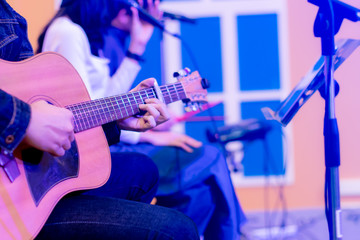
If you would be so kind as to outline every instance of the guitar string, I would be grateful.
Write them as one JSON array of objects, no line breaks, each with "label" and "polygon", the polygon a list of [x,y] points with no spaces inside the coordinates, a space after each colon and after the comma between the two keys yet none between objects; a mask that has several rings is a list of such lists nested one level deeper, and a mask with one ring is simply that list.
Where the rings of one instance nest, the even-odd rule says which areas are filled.
[{"label": "guitar string", "polygon": [[[92,104],[93,106],[85,104],[86,105],[82,104],[82,108],[79,110],[80,114],[80,116],[83,115],[87,118],[86,114],[83,114],[84,110],[88,110],[91,109],[90,113],[87,114],[90,115],[97,115],[102,117],[106,117],[107,114],[102,113],[101,114],[99,110],[103,110],[105,109],[109,110],[109,108],[106,101],[110,101],[111,105],[113,105],[114,101],[118,104],[118,98],[107,98],[109,99],[105,99],[105,101],[101,101],[97,102],[100,103],[100,106],[104,106],[104,102],[105,102],[105,108],[103,107],[99,108],[99,104]],[[129,105],[127,105],[124,101],[124,107],[118,107],[118,109],[123,110],[125,109],[126,111],[131,108],[133,109],[134,108],[134,102],[137,108],[138,100],[137,102],[138,98],[142,102],[144,102],[142,98],[140,93],[138,93],[138,97],[134,96],[134,94],[129,94],[133,96],[134,100],[129,100],[128,95],[127,96]],[[172,100],[173,102],[173,97],[170,97],[174,94],[169,94],[171,95],[166,95],[165,98],[169,97],[171,102]],[[180,99],[178,95],[179,91],[174,91],[176,92],[176,96],[178,96],[178,100]],[[122,102],[124,100],[123,95],[121,98]],[[151,94],[150,96],[151,98],[155,95]],[[115,113],[118,111],[110,111]],[[132,110],[134,115],[135,114],[134,110]],[[115,116],[118,118],[121,116]]]},{"label": "guitar string", "polygon": [[[135,112],[134,108],[139,109],[137,108],[139,101],[138,102],[139,99],[142,104],[144,102],[141,95],[138,92],[138,97],[133,94],[129,94],[126,96],[127,100],[128,101],[124,101],[124,97],[120,98],[123,102],[124,107],[119,106],[118,104],[118,98],[113,98],[105,99],[105,101],[98,102],[101,104],[96,104],[93,107],[89,106],[83,107],[83,109],[87,110],[91,109],[89,114],[87,115],[96,115],[101,117],[102,118],[107,117],[108,114],[104,113],[104,109],[105,109],[112,114],[114,114],[117,116],[114,118],[122,118],[123,116],[116,115],[118,112],[117,110],[119,109],[121,114],[121,110],[125,110],[127,111],[127,115],[132,115],[128,113],[131,109],[132,113],[133,114],[137,114],[137,109]],[[116,103],[119,107],[117,109],[111,110],[110,109],[107,104],[110,100],[110,105],[113,109],[114,107],[114,103]],[[164,97],[170,99],[170,101],[174,101],[174,96],[173,98],[171,94],[167,96]],[[133,96],[133,100],[130,100],[129,97],[131,95]],[[154,97],[153,93],[148,97]],[[176,96],[180,95],[177,92]],[[179,97],[175,100],[179,100],[180,98]],[[103,111],[100,113],[99,109]]]},{"label": "guitar string", "polygon": [[[136,93],[127,94],[128,102],[131,105],[124,104],[124,108],[120,107],[117,98],[112,98],[104,99],[100,105],[100,106],[104,106],[104,101],[106,107],[99,108],[98,106],[92,107],[90,105],[90,109],[92,109],[88,115],[94,116],[91,118],[92,122],[87,124],[84,121],[81,128],[87,128],[93,126],[99,126],[99,120],[101,124],[104,123],[104,119],[106,119],[105,122],[109,122],[108,118],[109,114],[106,114],[104,110],[106,109],[112,117],[109,119],[113,120],[116,119],[123,118],[121,111],[125,109],[126,111],[130,108],[135,115],[138,111],[133,109],[135,106],[137,110],[138,100],[142,103],[144,102],[142,98],[141,93],[135,92]],[[169,97],[171,102],[173,101],[172,96],[175,91],[177,96],[177,100],[180,100],[179,92],[182,92],[175,89],[179,85],[171,85],[165,88],[169,93],[169,88],[173,89],[172,90],[171,94],[165,96],[165,98]],[[80,123],[82,119],[86,119],[88,122],[89,116],[88,118],[85,114],[84,118],[79,118]],[[129,95],[133,95],[134,101],[129,100]],[[110,101],[109,105],[113,108],[112,112],[106,103]],[[114,106],[114,101],[118,106],[116,110]],[[123,96],[121,96],[121,100],[124,100]],[[153,93],[152,93],[150,97],[153,97]],[[133,94],[138,94],[137,97]],[[148,92],[146,97],[149,97]],[[84,112],[84,107],[83,110],[79,112]],[[101,109],[103,113],[100,112]],[[89,109],[89,106],[86,107]],[[136,103],[135,105],[132,103]],[[120,112],[121,116],[119,114]]]},{"label": "guitar string", "polygon": [[[129,105],[125,104],[123,108],[118,105],[118,101],[116,99],[119,98],[120,97],[123,102],[124,96],[119,96],[115,99],[110,97],[110,98],[103,99],[102,104],[99,100],[101,106],[104,106],[104,101],[106,108],[92,107],[90,106],[91,111],[86,115],[83,114],[83,118],[78,117],[79,125],[78,130],[85,130],[92,127],[97,126],[104,123],[109,122],[108,118],[109,114],[105,113],[105,111],[110,112],[111,116],[110,121],[117,119],[123,118],[123,115],[121,111],[125,109],[127,111],[130,107],[134,115],[139,111],[134,111],[134,106],[137,109],[138,102],[137,99],[141,100],[141,103],[144,102],[140,92],[136,92],[124,95],[128,98]],[[182,99],[179,95],[179,93],[184,93],[183,89],[181,84],[171,84],[173,85],[162,86],[163,91],[164,93],[164,87],[167,92],[172,92],[167,95],[166,92],[164,98],[170,97],[170,102],[174,102],[171,96],[174,96],[174,91],[177,97],[176,101]],[[84,112],[84,110],[89,110],[89,105],[84,108],[80,109],[80,112]],[[110,106],[113,108],[113,112],[109,108],[106,101],[111,102]],[[154,97],[154,93],[152,92],[150,97],[146,91],[147,98]],[[133,95],[134,101],[129,101],[129,95]],[[115,110],[114,103],[114,99],[116,104],[119,106]],[[91,117],[92,123],[90,123],[88,115],[92,116]],[[138,98],[133,94],[138,93]],[[81,120],[87,120],[88,124]],[[102,115],[99,110],[104,111]],[[180,91],[176,89],[180,86]],[[183,94],[184,98],[186,97],[186,94]],[[173,90],[169,91],[170,87]],[[118,115],[120,112],[121,116]],[[133,104],[135,101],[135,105]],[[106,121],[103,120],[106,119]]]},{"label": "guitar string", "polygon": [[[151,88],[149,96],[149,89],[145,89],[134,93],[126,94],[97,100],[91,102],[92,104],[87,103],[77,104],[72,105],[67,107],[73,110],[77,120],[77,130],[84,130],[92,127],[93,126],[98,126],[106,122],[109,122],[108,116],[110,116],[106,112],[110,113],[111,120],[123,118],[122,111],[130,109],[132,110],[133,115],[137,113],[134,108],[138,109],[138,99],[143,103],[144,101],[142,97],[145,91],[147,98],[154,97],[156,96]],[[181,100],[179,94],[184,93],[181,83],[177,83],[159,87],[164,94],[164,98],[169,98],[171,103],[173,101],[174,91],[178,99],[176,100]],[[119,106],[118,101],[119,97],[123,103],[124,107]],[[124,97],[127,97],[129,105],[125,104]],[[109,102],[113,109],[112,111],[108,106],[107,102]],[[134,100],[129,100],[129,95],[133,96]],[[114,101],[118,107],[116,110],[114,106]],[[137,97],[133,94],[137,93],[139,95]],[[187,95],[181,94],[185,97]],[[180,90],[177,89],[180,87]],[[119,112],[121,115],[120,117]],[[91,120],[92,122],[88,121]]]},{"label": "guitar string", "polygon": [[[82,107],[79,111],[79,112],[83,112],[85,110],[89,110],[89,107],[91,107],[91,105],[96,105],[96,101],[100,102],[100,103],[104,101],[102,100],[111,99],[115,97],[113,96],[111,97],[105,98],[92,101],[90,105],[86,105],[88,104],[88,102],[80,104],[74,104],[79,107],[82,106]],[[175,95],[179,95],[179,93],[185,96],[182,88],[180,88],[180,91],[175,88],[173,87],[175,86],[169,86],[173,89],[170,91],[172,91],[170,95],[167,95],[165,91],[162,92],[165,92],[164,97],[172,99],[171,95],[174,96],[174,92],[177,94]],[[116,97],[122,97],[122,100],[124,96],[128,95],[129,94],[125,94],[125,95],[114,96]],[[154,95],[152,92],[151,97],[154,97]],[[139,96],[141,95],[140,91],[139,93],[138,91]],[[67,106],[69,107],[73,106],[71,105]],[[131,95],[133,94],[131,93],[130,93]],[[132,102],[133,101],[129,102],[132,103]],[[125,106],[127,105],[125,104],[124,104]],[[77,111],[74,112],[77,113]]]}]

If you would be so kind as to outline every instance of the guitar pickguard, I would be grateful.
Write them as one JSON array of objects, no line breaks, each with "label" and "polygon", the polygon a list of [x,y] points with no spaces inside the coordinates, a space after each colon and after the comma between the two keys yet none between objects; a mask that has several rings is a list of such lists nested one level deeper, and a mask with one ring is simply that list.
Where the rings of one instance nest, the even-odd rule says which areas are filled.
[{"label": "guitar pickguard", "polygon": [[79,158],[77,146],[75,141],[73,141],[70,149],[66,151],[64,155],[60,157],[56,157],[48,153],[44,152],[34,149],[27,149],[22,151],[22,159],[24,162],[24,167],[29,188],[33,198],[35,205],[38,206],[41,200],[50,189],[57,184],[67,179],[77,177],[79,172]]}]

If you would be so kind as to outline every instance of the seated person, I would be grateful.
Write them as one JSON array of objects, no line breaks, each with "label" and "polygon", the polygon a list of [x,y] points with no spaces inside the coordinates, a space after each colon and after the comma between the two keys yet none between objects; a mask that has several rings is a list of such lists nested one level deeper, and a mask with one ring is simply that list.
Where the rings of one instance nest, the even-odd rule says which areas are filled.
[{"label": "seated person", "polygon": [[[146,238],[151,239],[162,237],[166,239],[198,239],[197,231],[192,221],[181,213],[143,203],[107,196],[76,193],[73,197],[71,194],[59,202],[43,228],[37,239],[142,239]],[[1,110],[0,119],[0,147],[4,150],[11,152],[22,142],[39,149],[50,153],[56,156],[62,156],[74,139],[73,114],[68,110],[56,107],[41,101],[28,104],[0,89],[0,106]],[[1,51],[0,58],[9,61],[17,61],[25,59],[33,55],[32,49],[26,33],[27,25],[25,19],[12,9],[6,1],[0,1],[0,28],[0,39],[6,39],[0,47]],[[118,126],[138,130],[148,129],[166,120],[166,108],[155,100],[146,107],[149,114],[146,118],[130,118],[125,121],[116,122]],[[143,161],[149,163],[150,169],[145,169],[142,177],[147,184],[144,188],[147,192],[139,191],[142,196],[156,191],[157,183],[157,170],[150,160],[144,156]],[[137,181],[141,179],[128,169],[139,170],[129,165],[123,172]],[[8,29],[12,29],[11,34],[16,37],[10,37]],[[151,175],[145,175],[148,170]],[[123,186],[130,186],[125,182]],[[151,81],[143,84],[151,84]]]},{"label": "seated person", "polygon": [[[110,147],[112,152],[139,152],[150,156],[157,166],[160,174],[159,188],[156,196],[158,205],[169,207],[183,212],[195,222],[201,235],[208,239],[239,239],[241,225],[245,223],[246,219],[235,193],[230,176],[226,160],[217,147],[202,143],[184,134],[170,131],[171,120],[164,124],[150,131],[138,133],[123,131],[120,143]],[[153,26],[143,21],[139,21],[135,10],[129,7],[127,0],[122,0],[122,8],[118,13],[116,18],[112,21],[112,25],[107,32],[102,52],[104,56],[110,59],[110,68],[112,74],[120,67],[132,65],[128,70],[137,73],[140,69],[140,62],[136,59],[141,59],[145,50],[145,46],[152,34]],[[156,18],[162,15],[157,12],[159,0],[153,4],[148,0],[148,12]],[[126,86],[133,83],[135,77],[126,79]],[[130,41],[127,49],[126,44],[128,37]],[[133,58],[134,54],[140,56]]]},{"label": "seated person", "polygon": [[[96,98],[114,95],[128,91],[140,68],[138,61],[130,56],[143,54],[154,27],[140,20],[136,8],[124,8],[124,0],[109,0],[99,11],[93,4],[94,0],[88,0],[79,8],[80,0],[63,0],[61,7],[57,15],[45,29],[39,42],[40,50],[45,51],[57,51],[68,59],[78,71],[89,90],[92,98]],[[240,227],[245,218],[234,191],[225,159],[219,150],[213,146],[205,145],[187,136],[177,134],[179,145],[163,146],[157,146],[153,144],[164,145],[159,142],[163,140],[169,145],[168,139],[174,137],[175,133],[167,131],[155,134],[151,132],[142,133],[140,138],[144,142],[147,134],[153,134],[152,144],[144,143],[137,145],[118,145],[112,152],[122,153],[127,152],[146,152],[158,166],[160,174],[160,186],[157,194],[158,204],[180,210],[191,218],[196,224],[201,234],[207,239],[237,239],[240,234]],[[110,24],[119,30],[121,34],[116,36],[116,40],[123,42],[130,35],[130,43],[128,49],[132,54],[124,57],[119,65],[112,65],[113,57],[111,62],[113,73],[110,77],[109,69],[105,67],[110,62],[102,56],[112,56],[106,52],[108,37],[104,38],[106,32],[111,31]],[[154,5],[148,0],[149,10],[154,16],[160,16],[158,9],[159,1],[155,1]],[[194,152],[186,152],[183,148]],[[118,56],[116,49],[113,53]],[[106,6],[111,6],[107,10]],[[78,16],[83,16],[80,20]],[[103,18],[99,15],[104,14]]]}]

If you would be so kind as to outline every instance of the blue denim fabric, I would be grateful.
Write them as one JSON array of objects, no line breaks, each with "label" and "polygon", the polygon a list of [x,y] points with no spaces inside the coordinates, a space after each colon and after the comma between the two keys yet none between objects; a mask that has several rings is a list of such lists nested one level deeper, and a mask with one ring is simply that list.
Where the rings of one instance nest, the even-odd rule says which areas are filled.
[{"label": "blue denim fabric", "polygon": [[[0,3],[0,58],[5,60],[14,61],[22,60],[33,55],[32,47],[27,37],[27,25],[25,19],[22,17],[11,8],[7,2],[2,0]],[[13,151],[23,138],[30,118],[30,107],[25,103],[9,95],[2,90],[0,93],[0,110],[1,114],[0,119],[0,147],[9,151]]]},{"label": "blue denim fabric", "polygon": [[165,208],[134,201],[150,202],[156,192],[158,183],[158,171],[151,159],[140,154],[126,153],[116,153],[112,155],[112,172],[110,178],[106,184],[100,188],[83,192],[74,193],[60,201],[57,205],[43,228],[35,240],[50,239],[55,240],[59,239],[63,240],[66,239],[109,240],[113,239],[132,240],[154,239],[163,240],[169,239],[186,240],[199,239],[195,224],[189,218],[177,211]]},{"label": "blue denim fabric", "polygon": [[1,0],[0,3],[0,58],[5,60],[12,61],[18,61],[23,60],[33,55],[33,50],[31,45],[27,36],[27,25],[26,21],[23,17],[13,10],[11,6],[5,1]]},{"label": "blue denim fabric", "polygon": [[159,174],[156,166],[149,157],[143,155],[138,153],[111,153],[111,170],[112,172],[108,180],[105,185],[99,188],[87,191],[82,193],[84,195],[90,195],[119,198],[131,200],[140,202],[149,203],[151,202],[155,195],[158,187]]},{"label": "blue denim fabric", "polygon": [[21,141],[23,138],[30,120],[30,106],[15,97],[8,94],[0,89],[0,143],[0,147],[10,152],[12,152]]},{"label": "blue denim fabric", "polygon": [[80,195],[64,199],[58,204],[44,227],[35,240],[137,240],[194,240],[199,238],[196,232],[196,227],[190,219],[181,213],[174,210],[158,206],[115,198]]}]

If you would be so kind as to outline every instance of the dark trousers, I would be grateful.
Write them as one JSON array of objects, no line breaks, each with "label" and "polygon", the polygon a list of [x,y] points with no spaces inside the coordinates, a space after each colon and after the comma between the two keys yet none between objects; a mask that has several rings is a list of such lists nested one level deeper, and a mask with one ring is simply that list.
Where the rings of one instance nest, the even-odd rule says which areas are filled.
[{"label": "dark trousers", "polygon": [[100,188],[82,192],[73,193],[61,200],[54,209],[48,220],[36,239],[102,239],[177,239],[181,240],[192,239],[199,239],[195,224],[186,216],[179,212],[171,209],[148,204],[155,195],[157,188],[159,176],[157,168],[151,160],[144,155],[135,153],[112,153],[112,172],[110,178],[106,184]]}]

